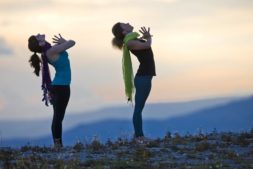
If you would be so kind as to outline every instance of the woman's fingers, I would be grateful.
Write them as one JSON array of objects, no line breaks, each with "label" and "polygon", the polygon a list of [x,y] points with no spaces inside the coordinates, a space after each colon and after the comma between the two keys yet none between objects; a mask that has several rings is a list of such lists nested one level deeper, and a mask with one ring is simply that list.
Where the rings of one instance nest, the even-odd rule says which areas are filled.
[{"label": "woman's fingers", "polygon": [[55,38],[51,38],[55,41],[59,41],[59,39]]},{"label": "woman's fingers", "polygon": [[54,44],[60,44],[57,42],[53,41]]},{"label": "woman's fingers", "polygon": [[150,27],[147,28],[143,26],[144,27],[140,27],[142,28],[138,31],[143,34],[143,37],[150,37],[153,35],[150,35]]},{"label": "woman's fingers", "polygon": [[147,31],[146,27],[142,27],[142,29],[144,32],[148,32]]},{"label": "woman's fingers", "polygon": [[54,34],[54,38],[59,39],[63,39],[60,33],[57,35],[59,36],[55,35]]},{"label": "woman's fingers", "polygon": [[55,40],[56,39],[60,39],[58,36],[54,35]]},{"label": "woman's fingers", "polygon": [[146,33],[147,32],[146,27],[143,27],[143,29]]},{"label": "woman's fingers", "polygon": [[141,27],[141,30],[138,30],[142,33],[149,33],[150,31],[150,27],[148,27],[148,29],[145,27]]},{"label": "woman's fingers", "polygon": [[140,28],[142,29],[138,30],[143,34],[144,34],[148,31],[143,27]]},{"label": "woman's fingers", "polygon": [[51,39],[53,39],[53,43],[60,44],[66,41],[62,36],[60,33],[57,35],[53,35],[55,36]]}]

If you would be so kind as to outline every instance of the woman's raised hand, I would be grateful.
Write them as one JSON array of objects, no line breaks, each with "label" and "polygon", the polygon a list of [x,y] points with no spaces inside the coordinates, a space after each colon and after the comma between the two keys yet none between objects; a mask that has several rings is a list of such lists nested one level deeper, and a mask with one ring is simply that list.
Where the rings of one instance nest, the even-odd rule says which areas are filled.
[{"label": "woman's raised hand", "polygon": [[146,39],[152,37],[152,35],[150,34],[150,30],[149,26],[147,30],[146,27],[141,27],[141,30],[138,31],[143,34],[141,38]]},{"label": "woman's raised hand", "polygon": [[59,34],[59,36],[54,35],[54,38],[51,39],[53,39],[53,43],[57,44],[58,45],[63,43],[67,41],[60,35],[62,34]]}]

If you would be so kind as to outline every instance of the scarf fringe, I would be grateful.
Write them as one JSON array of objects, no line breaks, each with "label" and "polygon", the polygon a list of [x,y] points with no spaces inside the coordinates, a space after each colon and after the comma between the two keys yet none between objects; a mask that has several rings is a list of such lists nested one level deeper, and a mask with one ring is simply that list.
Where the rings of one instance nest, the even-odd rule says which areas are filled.
[{"label": "scarf fringe", "polygon": [[50,72],[48,64],[48,60],[46,54],[47,50],[51,48],[51,45],[48,43],[47,42],[43,49],[42,58],[42,83],[41,87],[43,91],[43,96],[42,101],[45,102],[46,107],[47,106],[49,106],[49,103],[52,104],[52,97],[50,96],[51,82]]}]

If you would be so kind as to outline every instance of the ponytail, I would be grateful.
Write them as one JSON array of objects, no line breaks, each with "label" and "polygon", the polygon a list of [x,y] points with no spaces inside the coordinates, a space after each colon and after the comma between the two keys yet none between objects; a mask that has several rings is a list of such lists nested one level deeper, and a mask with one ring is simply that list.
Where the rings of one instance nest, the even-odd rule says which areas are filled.
[{"label": "ponytail", "polygon": [[112,40],[112,45],[117,48],[121,50],[123,46],[123,40],[125,36],[123,33],[123,29],[121,27],[121,23],[119,22],[115,24],[115,26],[114,24],[112,28],[112,32],[114,36],[114,38]]},{"label": "ponytail", "polygon": [[123,40],[119,38],[115,37],[112,39],[112,45],[117,48],[121,50],[123,46]]},{"label": "ponytail", "polygon": [[30,57],[29,61],[32,68],[33,66],[34,70],[34,73],[38,76],[39,76],[40,68],[40,64],[41,62],[39,56],[36,54],[37,52],[40,53],[42,52],[42,48],[43,47],[39,46],[39,42],[38,41],[34,35],[33,35],[29,37],[28,42],[28,47],[30,50],[31,51],[35,53]]},{"label": "ponytail", "polygon": [[[44,46],[40,46],[38,41],[36,37],[33,35],[29,37],[28,42],[28,47],[30,50],[30,51],[34,52],[34,54],[30,57],[29,61],[32,68],[33,67],[34,68],[34,72],[36,76],[38,76],[42,66],[42,83],[41,87],[43,91],[43,97],[42,101],[45,101],[46,106],[48,106],[48,103],[52,101],[51,99],[52,99],[49,94],[49,91],[51,87],[51,81],[47,58],[46,54],[47,50],[51,48],[51,46],[48,42],[44,41],[46,42]],[[40,58],[36,53],[41,53],[41,61]]]},{"label": "ponytail", "polygon": [[34,73],[37,75],[35,76],[39,76],[40,68],[40,64],[41,62],[39,56],[35,53],[30,57],[29,61],[32,68],[33,66],[34,69]]}]

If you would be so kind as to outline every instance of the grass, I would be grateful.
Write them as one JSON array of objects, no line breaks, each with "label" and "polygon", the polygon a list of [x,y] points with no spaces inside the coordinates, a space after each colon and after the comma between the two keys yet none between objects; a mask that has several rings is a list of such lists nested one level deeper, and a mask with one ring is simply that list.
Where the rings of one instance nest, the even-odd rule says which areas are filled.
[{"label": "grass", "polygon": [[166,133],[165,137],[152,140],[144,144],[138,144],[133,140],[129,140],[121,138],[114,142],[109,139],[104,145],[96,137],[90,144],[79,142],[70,147],[66,147],[59,151],[55,150],[50,147],[43,147],[26,145],[18,149],[6,148],[0,148],[0,169],[85,169],[228,169],[232,168],[241,169],[253,169],[253,129],[251,132],[233,133],[232,132],[222,133],[215,132],[208,134],[198,133],[200,134],[194,136],[192,135],[181,136],[177,134]]}]

